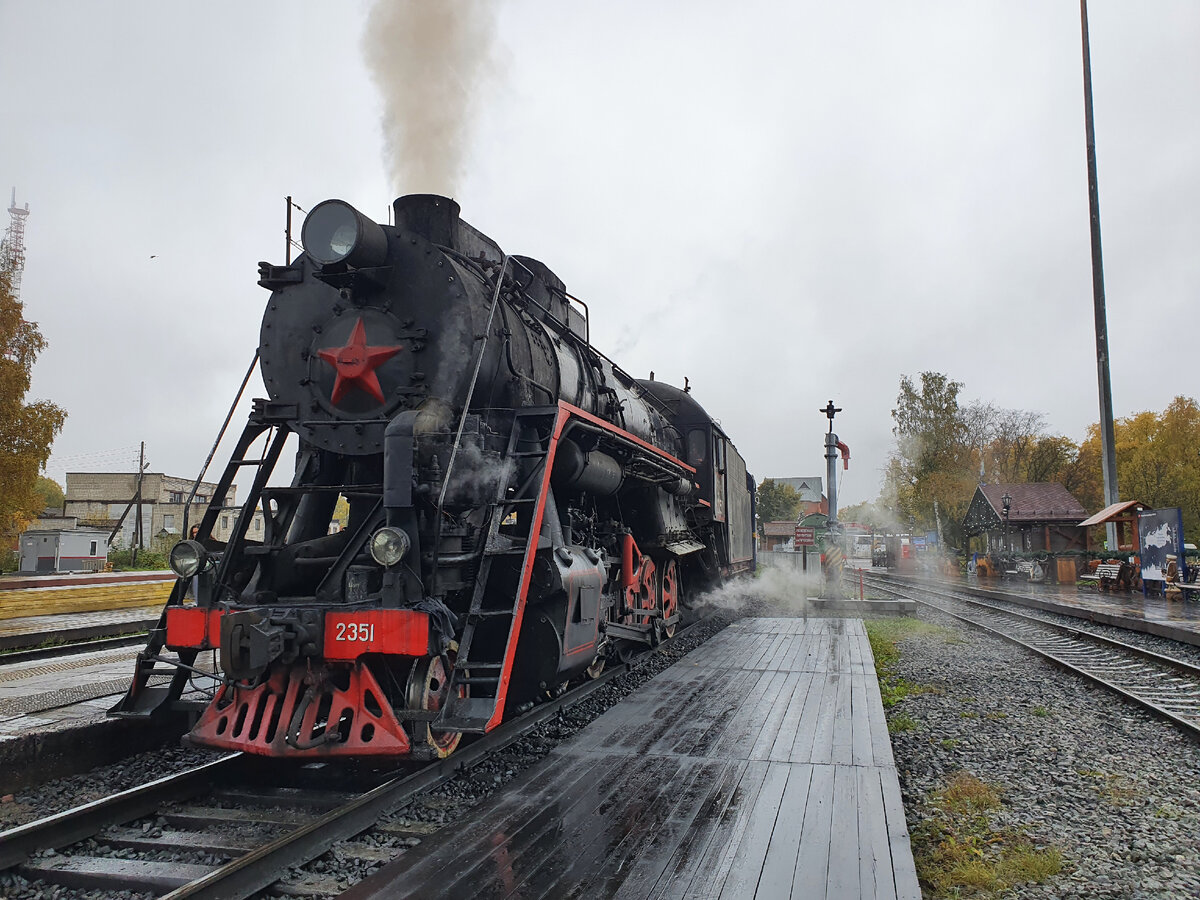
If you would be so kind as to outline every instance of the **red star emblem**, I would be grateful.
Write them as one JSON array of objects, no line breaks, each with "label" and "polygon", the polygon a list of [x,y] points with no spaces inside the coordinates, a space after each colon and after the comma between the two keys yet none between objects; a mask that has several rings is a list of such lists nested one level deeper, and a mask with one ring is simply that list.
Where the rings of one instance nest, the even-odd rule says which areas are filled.
[{"label": "red star emblem", "polygon": [[372,396],[382,404],[385,398],[374,370],[401,350],[401,346],[381,347],[367,346],[363,321],[360,316],[346,345],[342,348],[317,350],[319,357],[335,367],[337,374],[331,397],[333,403],[337,405],[350,389],[356,387]]}]

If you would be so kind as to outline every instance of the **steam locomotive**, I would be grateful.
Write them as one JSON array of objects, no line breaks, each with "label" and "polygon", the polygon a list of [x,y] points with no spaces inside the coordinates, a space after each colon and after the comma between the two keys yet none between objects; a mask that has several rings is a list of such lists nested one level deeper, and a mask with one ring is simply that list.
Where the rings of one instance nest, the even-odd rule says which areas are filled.
[{"label": "steam locomotive", "polygon": [[[276,757],[444,757],[468,734],[488,732],[510,714],[673,634],[696,594],[725,577],[754,568],[754,481],[730,439],[684,388],[631,377],[591,344],[587,309],[542,262],[506,252],[462,219],[455,201],[436,195],[408,195],[394,201],[394,225],[379,225],[340,199],[321,202],[305,217],[302,255],[286,266],[259,263],[259,285],[271,291],[261,329],[258,363],[270,398],[258,400],[193,539],[180,542],[170,556],[178,580],[114,716],[145,718],[192,706],[192,743]],[[207,702],[184,697],[200,652],[219,650],[219,686]],[[290,484],[271,479],[289,440],[298,448]],[[254,479],[240,505],[228,504],[235,478],[245,472]],[[212,536],[219,517],[236,512],[236,525],[224,543]],[[332,526],[340,499],[349,509],[344,529]],[[249,526],[260,508],[263,528],[251,539]]]}]

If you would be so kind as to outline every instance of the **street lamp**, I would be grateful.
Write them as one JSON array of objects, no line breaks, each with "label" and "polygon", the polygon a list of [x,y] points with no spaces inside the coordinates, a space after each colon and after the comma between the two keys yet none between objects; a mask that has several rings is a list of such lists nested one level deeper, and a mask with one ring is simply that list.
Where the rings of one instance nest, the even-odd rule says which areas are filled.
[{"label": "street lamp", "polygon": [[1008,545],[1008,527],[1012,497],[1006,492],[1002,497],[1002,510],[1004,521],[1004,538],[1003,542],[1006,552],[1010,549]]}]

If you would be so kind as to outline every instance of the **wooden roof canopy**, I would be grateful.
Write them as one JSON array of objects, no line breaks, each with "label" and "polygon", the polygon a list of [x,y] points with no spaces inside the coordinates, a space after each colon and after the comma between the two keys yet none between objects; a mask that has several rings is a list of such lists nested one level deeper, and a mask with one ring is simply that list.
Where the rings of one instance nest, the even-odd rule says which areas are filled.
[{"label": "wooden roof canopy", "polygon": [[1135,500],[1124,501],[1109,505],[1094,515],[1079,523],[1081,527],[1088,527],[1103,524],[1123,518],[1132,510],[1134,514],[1146,508],[1143,504]]},{"label": "wooden roof canopy", "polygon": [[1052,524],[1076,526],[1087,512],[1077,499],[1061,484],[1050,482],[1026,484],[995,484],[979,485],[963,521],[965,535],[973,536],[1003,525],[1003,500],[1006,495],[1010,498],[1008,524],[1015,528],[1025,525],[1041,525]]}]

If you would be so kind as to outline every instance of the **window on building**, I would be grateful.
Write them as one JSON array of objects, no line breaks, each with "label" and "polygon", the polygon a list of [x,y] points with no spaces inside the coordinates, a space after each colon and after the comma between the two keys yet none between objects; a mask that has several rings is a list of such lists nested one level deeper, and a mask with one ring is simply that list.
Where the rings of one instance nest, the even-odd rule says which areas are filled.
[{"label": "window on building", "polygon": [[175,516],[172,514],[167,514],[163,516],[163,528],[168,531],[173,531],[175,526]]},{"label": "window on building", "polygon": [[90,550],[89,555],[93,557],[97,555],[98,545],[98,541],[90,541]]},{"label": "window on building", "polygon": [[223,532],[229,529],[229,516],[221,516],[221,529]]},{"label": "window on building", "polygon": [[169,494],[169,503],[179,503],[183,502],[184,498],[182,492],[175,491],[171,491]]},{"label": "window on building", "polygon": [[262,520],[256,518],[254,521],[254,530],[257,531],[261,530],[262,524]]}]

